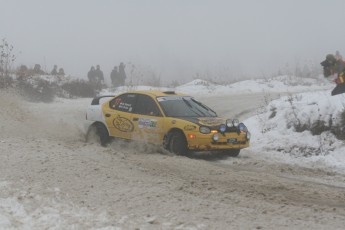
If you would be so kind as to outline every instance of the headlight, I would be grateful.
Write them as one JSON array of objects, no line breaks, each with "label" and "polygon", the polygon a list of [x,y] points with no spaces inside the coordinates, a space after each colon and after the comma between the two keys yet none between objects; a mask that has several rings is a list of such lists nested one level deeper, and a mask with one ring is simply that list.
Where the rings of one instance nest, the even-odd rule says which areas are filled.
[{"label": "headlight", "polygon": [[231,127],[233,127],[233,121],[231,119],[227,119],[226,122],[226,126],[230,128]]},{"label": "headlight", "polygon": [[211,129],[207,127],[203,126],[202,125],[199,129],[200,132],[204,134],[209,134],[211,131]]},{"label": "headlight", "polygon": [[226,130],[226,125],[222,124],[222,126],[221,124],[219,129],[221,133],[224,133]]},{"label": "headlight", "polygon": [[215,133],[212,138],[213,138],[214,141],[218,141],[219,140],[219,136],[218,133]]},{"label": "headlight", "polygon": [[233,121],[233,125],[236,127],[240,124],[238,119],[234,119]]}]

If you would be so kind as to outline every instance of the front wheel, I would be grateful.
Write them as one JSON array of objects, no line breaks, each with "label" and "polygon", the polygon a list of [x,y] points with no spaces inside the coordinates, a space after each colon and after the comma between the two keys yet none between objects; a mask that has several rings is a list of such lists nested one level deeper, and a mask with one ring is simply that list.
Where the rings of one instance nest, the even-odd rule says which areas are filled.
[{"label": "front wheel", "polygon": [[169,145],[169,151],[177,155],[185,155],[188,153],[187,142],[185,137],[183,133],[177,132],[173,132],[171,135]]}]

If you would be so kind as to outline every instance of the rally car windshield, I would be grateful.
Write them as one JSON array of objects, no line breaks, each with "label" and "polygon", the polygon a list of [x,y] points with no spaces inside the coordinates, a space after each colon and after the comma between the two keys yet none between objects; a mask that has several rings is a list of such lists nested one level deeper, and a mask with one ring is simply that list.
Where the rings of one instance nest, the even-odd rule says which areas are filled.
[{"label": "rally car windshield", "polygon": [[167,97],[157,97],[157,100],[168,117],[216,117],[217,115],[214,111],[191,97],[173,96],[169,96]]}]

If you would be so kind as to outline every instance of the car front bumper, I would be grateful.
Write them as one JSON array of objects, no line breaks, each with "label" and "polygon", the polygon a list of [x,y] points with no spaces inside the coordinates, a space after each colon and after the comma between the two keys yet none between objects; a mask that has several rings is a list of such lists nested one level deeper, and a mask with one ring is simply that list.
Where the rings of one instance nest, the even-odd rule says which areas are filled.
[{"label": "car front bumper", "polygon": [[250,141],[247,137],[247,134],[244,132],[241,133],[223,133],[225,134],[218,133],[218,140],[214,140],[213,135],[215,134],[194,134],[193,138],[189,137],[193,135],[187,135],[188,149],[198,151],[218,150],[235,149],[242,149],[250,146]]}]

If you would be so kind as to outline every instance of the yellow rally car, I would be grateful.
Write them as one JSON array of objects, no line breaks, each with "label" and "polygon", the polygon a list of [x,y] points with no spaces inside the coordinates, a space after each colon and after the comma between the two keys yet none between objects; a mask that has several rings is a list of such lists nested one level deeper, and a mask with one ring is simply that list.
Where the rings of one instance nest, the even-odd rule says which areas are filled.
[{"label": "yellow rally car", "polygon": [[[114,96],[102,96],[94,98],[91,105],[87,111],[86,118],[88,125],[88,134],[93,130],[99,138],[102,145],[106,145],[112,137],[131,140],[143,141],[148,143],[159,144],[173,153],[180,155],[186,154],[190,151],[202,151],[219,150],[226,151],[230,155],[237,156],[241,149],[249,146],[250,138],[250,133],[245,125],[237,120],[225,119],[217,116],[216,112],[200,102],[189,96],[171,91],[164,92],[158,91],[133,91]],[[107,98],[106,102],[100,103],[101,98]]]}]

